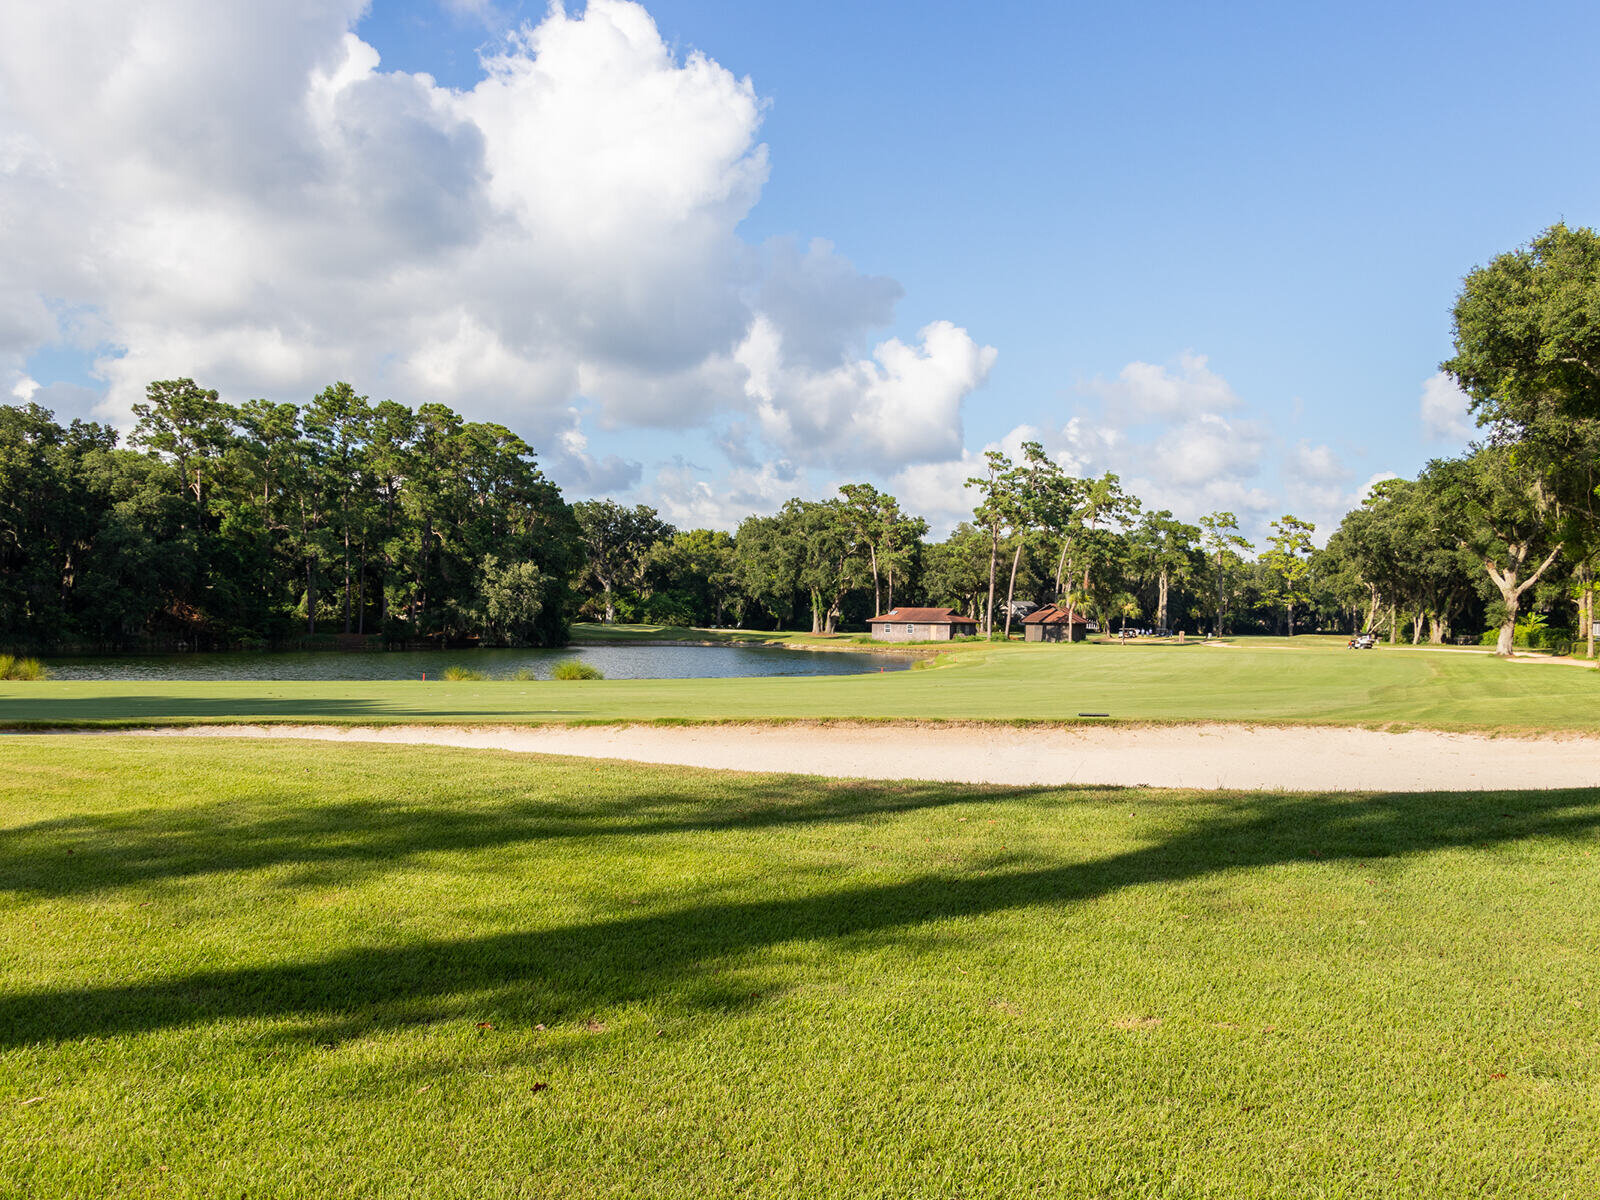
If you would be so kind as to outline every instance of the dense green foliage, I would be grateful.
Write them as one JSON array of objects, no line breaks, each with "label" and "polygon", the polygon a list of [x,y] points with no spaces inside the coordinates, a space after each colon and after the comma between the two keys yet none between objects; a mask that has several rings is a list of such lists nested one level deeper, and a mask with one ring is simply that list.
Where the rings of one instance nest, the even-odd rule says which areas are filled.
[{"label": "dense green foliage", "polygon": [[1558,222],[1525,247],[1503,254],[1468,274],[1454,309],[1455,355],[1443,365],[1493,420],[1511,422],[1526,432],[1545,430],[1564,421],[1600,419],[1600,234],[1588,228],[1571,229]]},{"label": "dense green foliage", "polygon": [[442,405],[370,404],[344,383],[328,388],[305,407],[254,400],[234,408],[187,380],[152,383],[127,449],[108,427],[76,421],[64,429],[38,406],[0,406],[0,644],[20,647],[279,644],[320,635],[377,635],[390,642],[474,640],[492,644],[552,644],[564,640],[570,613],[569,579],[578,565],[576,526],[557,489],[542,476],[526,443],[502,426],[467,422]]},{"label": "dense green foliage", "polygon": [[[154,384],[129,450],[106,428],[77,422],[64,429],[35,407],[0,407],[0,646],[27,648],[317,644],[343,634],[401,643],[549,644],[563,640],[569,614],[687,626],[807,627],[824,634],[902,602],[946,604],[1006,630],[1020,612],[1005,601],[1060,602],[1101,623],[1241,632],[1398,627],[1404,616],[1438,642],[1455,629],[1512,612],[1480,559],[1502,560],[1522,588],[1556,540],[1537,460],[1500,446],[1433,467],[1414,483],[1382,483],[1318,554],[1309,553],[1311,525],[1285,514],[1273,544],[1254,561],[1232,513],[1207,514],[1196,527],[1142,507],[1111,474],[1084,481],[1065,474],[1033,443],[1020,467],[995,453],[974,519],[937,544],[925,541],[926,523],[868,484],[847,484],[833,501],[792,500],[773,516],[747,518],[735,533],[674,529],[649,508],[593,499],[567,509],[520,439],[501,427],[462,422],[441,406],[370,405],[339,384],[304,409],[252,401],[235,410],[185,381]],[[1527,601],[1569,630],[1575,592],[1547,586]],[[1553,580],[1588,568],[1565,521],[1567,556],[1540,577]]]},{"label": "dense green foliage", "polygon": [[1593,656],[1594,559],[1600,552],[1600,373],[1600,236],[1557,224],[1527,245],[1467,274],[1454,311],[1455,355],[1442,365],[1469,395],[1486,436],[1467,455],[1431,463],[1415,480],[1380,483],[1359,509],[1347,516],[1321,556],[1331,589],[1353,607],[1365,591],[1364,628],[1396,630],[1409,618],[1411,639],[1446,640],[1453,627],[1493,625],[1491,643],[1504,655],[1518,646],[1565,647],[1576,632]]},{"label": "dense green foliage", "polygon": [[667,540],[674,531],[650,508],[641,504],[631,509],[608,500],[591,500],[578,503],[573,510],[579,527],[584,553],[584,582],[595,594],[603,619],[608,623],[616,621],[616,600],[619,590],[636,595],[645,583],[645,572],[654,546]]},{"label": "dense green foliage", "polygon": [[319,746],[313,772],[302,745],[7,738],[0,781],[0,937],[8,964],[0,1011],[0,1194],[21,1196],[526,1197],[1227,1197],[1578,1197],[1600,1193],[1596,957],[1600,952],[1600,799],[1595,792],[1297,795],[853,783],[411,747]]},{"label": "dense green foliage", "polygon": [[1455,356],[1442,364],[1467,393],[1500,456],[1485,463],[1489,486],[1483,515],[1498,546],[1483,560],[1501,598],[1499,647],[1506,652],[1524,593],[1546,570],[1534,545],[1552,546],[1570,583],[1566,589],[1593,657],[1594,563],[1600,552],[1600,234],[1558,223],[1524,246],[1468,273],[1454,311]]}]

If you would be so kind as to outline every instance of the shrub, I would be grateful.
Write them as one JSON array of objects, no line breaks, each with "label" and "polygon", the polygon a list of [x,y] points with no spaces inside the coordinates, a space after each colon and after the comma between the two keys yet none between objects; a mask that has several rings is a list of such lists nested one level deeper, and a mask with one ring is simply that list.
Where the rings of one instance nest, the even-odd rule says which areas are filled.
[{"label": "shrub", "polygon": [[511,677],[512,681],[530,682],[538,680],[538,676],[533,669],[524,667],[517,670]]},{"label": "shrub", "polygon": [[487,678],[486,674],[482,671],[460,666],[452,666],[445,669],[443,673],[443,679],[447,681],[481,681]]},{"label": "shrub", "polygon": [[49,678],[49,672],[37,658],[17,658],[7,654],[0,654],[0,680],[13,681],[37,681]]},{"label": "shrub", "polygon": [[[1569,653],[1574,633],[1566,628],[1548,626],[1542,623],[1526,623],[1518,621],[1514,631],[1514,646],[1524,648],[1549,650],[1558,655]],[[1499,629],[1493,628],[1483,632],[1478,643],[1484,646],[1493,646],[1497,644]]]},{"label": "shrub", "polygon": [[1562,653],[1561,646],[1566,645],[1569,649],[1573,636],[1572,631],[1561,627],[1546,627],[1529,631],[1527,645],[1531,647],[1547,649],[1558,654]]},{"label": "shrub", "polygon": [[557,665],[552,674],[553,678],[559,680],[598,680],[604,678],[603,672],[591,665],[582,661],[570,660]]}]

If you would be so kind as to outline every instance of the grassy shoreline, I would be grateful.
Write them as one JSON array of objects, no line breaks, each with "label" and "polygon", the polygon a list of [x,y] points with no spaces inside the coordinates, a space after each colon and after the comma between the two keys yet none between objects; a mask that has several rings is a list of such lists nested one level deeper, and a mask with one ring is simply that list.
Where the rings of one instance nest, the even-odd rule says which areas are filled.
[{"label": "grassy shoreline", "polygon": [[878,653],[923,653],[976,643],[934,641],[891,643],[875,640],[862,633],[815,634],[796,631],[766,631],[643,625],[610,625],[579,622],[572,626],[571,647],[588,647],[618,645],[707,647],[728,645],[797,650]]}]

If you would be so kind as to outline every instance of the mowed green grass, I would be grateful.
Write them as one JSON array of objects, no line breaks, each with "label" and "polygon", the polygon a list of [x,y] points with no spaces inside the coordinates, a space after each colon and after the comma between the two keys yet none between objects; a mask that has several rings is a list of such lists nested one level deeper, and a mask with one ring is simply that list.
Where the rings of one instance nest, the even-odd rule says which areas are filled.
[{"label": "mowed green grass", "polygon": [[1327,796],[860,784],[416,748],[13,736],[0,740],[0,1196],[649,1197],[1586,1197],[1600,1194],[1600,838],[1600,792]]},{"label": "mowed green grass", "polygon": [[214,683],[45,682],[0,684],[0,725],[140,724],[251,721],[476,723],[566,721],[840,719],[1019,720],[1070,721],[1089,711],[1128,721],[1248,721],[1418,725],[1445,729],[1600,730],[1600,674],[1570,666],[1504,662],[1484,654],[1389,648],[1360,653],[1321,639],[1302,644],[1172,645],[963,645],[930,669],[845,676],[678,680],[296,683]]}]

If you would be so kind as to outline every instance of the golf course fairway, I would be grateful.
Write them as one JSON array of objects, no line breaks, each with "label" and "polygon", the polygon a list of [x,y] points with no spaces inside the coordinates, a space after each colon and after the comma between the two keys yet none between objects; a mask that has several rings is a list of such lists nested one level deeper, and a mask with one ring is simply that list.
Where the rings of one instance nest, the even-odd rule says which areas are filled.
[{"label": "golf course fairway", "polygon": [[1600,675],[1573,666],[1505,661],[1478,652],[1387,647],[1371,652],[1348,651],[1335,639],[1304,638],[1290,645],[1274,638],[1223,644],[961,645],[916,670],[846,676],[654,680],[549,681],[219,682],[191,683],[67,682],[0,683],[0,727],[24,728],[245,722],[463,724],[550,722],[833,720],[1071,721],[1088,712],[1123,721],[1224,721],[1418,726],[1448,730],[1547,732],[1600,730]]}]

